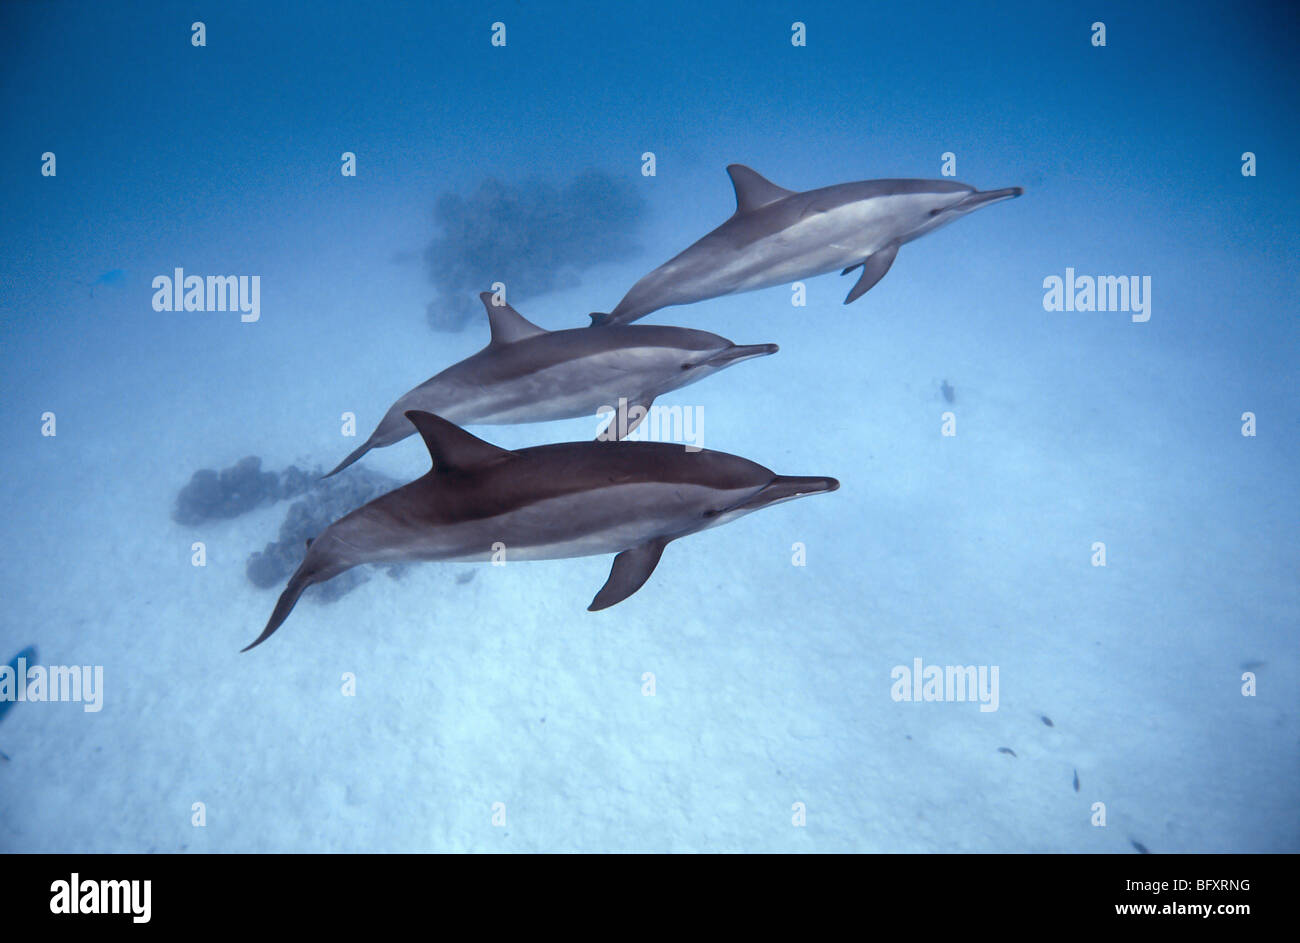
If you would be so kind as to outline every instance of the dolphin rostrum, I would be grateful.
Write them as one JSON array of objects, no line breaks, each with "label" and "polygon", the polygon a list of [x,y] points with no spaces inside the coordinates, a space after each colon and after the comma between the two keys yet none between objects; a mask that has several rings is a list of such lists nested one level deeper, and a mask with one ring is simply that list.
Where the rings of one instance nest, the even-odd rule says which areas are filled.
[{"label": "dolphin rostrum", "polygon": [[358,508],[327,527],[308,547],[305,558],[290,579],[261,635],[245,651],[265,641],[286,619],[304,590],[363,563],[402,561],[486,561],[503,552],[509,560],[555,559],[617,553],[608,579],[588,608],[593,611],[611,607],[636,592],[649,578],[669,542],[787,499],[837,490],[839,482],[829,477],[784,477],[743,458],[712,450],[688,451],[681,446],[657,442],[593,441],[545,445],[510,451],[488,444],[437,415],[412,410],[405,415],[424,439],[433,462],[426,475]]},{"label": "dolphin rostrum", "polygon": [[666,326],[624,327],[615,332],[593,332],[583,328],[549,332],[525,319],[507,304],[495,304],[491,291],[479,294],[488,314],[492,340],[483,350],[457,363],[404,394],[390,408],[370,437],[324,477],[341,472],[371,449],[391,445],[416,432],[404,414],[411,410],[432,412],[458,424],[509,424],[594,416],[602,406],[618,407],[620,397],[643,411],[633,411],[625,433],[633,432],[657,396],[687,385],[740,361],[777,352],[777,344],[740,346],[709,332]]},{"label": "dolphin rostrum", "polygon": [[737,210],[726,222],[638,281],[611,313],[592,313],[592,326],[626,324],[664,307],[692,303],[719,296],[775,286],[841,269],[843,275],[861,266],[863,271],[843,303],[851,303],[871,288],[888,272],[900,246],[980,207],[1021,195],[1022,187],[982,191],[951,180],[885,179],[854,182],[801,192],[779,187],[744,165],[734,164],[727,167],[736,193]]}]

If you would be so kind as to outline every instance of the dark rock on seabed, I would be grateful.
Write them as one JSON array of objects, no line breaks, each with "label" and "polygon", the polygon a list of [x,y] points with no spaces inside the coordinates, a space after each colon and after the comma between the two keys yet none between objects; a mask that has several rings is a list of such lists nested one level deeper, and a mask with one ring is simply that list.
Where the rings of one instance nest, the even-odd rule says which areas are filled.
[{"label": "dark rock on seabed", "polygon": [[439,294],[426,311],[429,326],[436,331],[459,331],[482,311],[477,295],[499,281],[507,286],[507,301],[514,304],[540,294],[577,284],[582,269],[631,256],[637,249],[633,237],[644,215],[645,203],[634,182],[595,170],[579,173],[561,187],[534,178],[515,185],[489,177],[468,199],[450,190],[438,196],[434,216],[440,232],[423,251],[428,275]]},{"label": "dark rock on seabed", "polygon": [[[315,538],[331,523],[378,496],[399,486],[403,482],[363,468],[352,469],[345,475],[321,480],[322,469],[307,471],[293,465],[280,472],[263,471],[260,457],[250,456],[223,470],[203,469],[195,472],[186,486],[179,491],[171,516],[179,524],[191,526],[214,520],[229,520],[265,505],[294,498],[301,498],[289,506],[277,539],[249,557],[245,573],[253,584],[262,588],[281,587],[304,558],[307,540]],[[311,589],[312,596],[323,601],[334,601],[368,579],[367,568],[362,566]],[[386,568],[390,576],[399,577],[405,565],[397,564]]]},{"label": "dark rock on seabed", "polygon": [[[399,486],[400,481],[364,468],[358,468],[343,475],[319,481],[319,469],[306,495],[291,505],[280,528],[278,539],[249,557],[246,572],[250,581],[262,588],[281,587],[303,560],[308,540],[315,539],[327,526],[363,504]],[[359,566],[309,590],[319,600],[328,602],[336,600],[368,579],[367,568]],[[406,565],[395,564],[386,568],[390,576],[399,577]]]},{"label": "dark rock on seabed", "polygon": [[311,479],[305,472],[293,466],[280,473],[262,471],[260,457],[250,456],[219,472],[212,469],[202,469],[194,473],[189,483],[178,493],[172,516],[177,523],[190,526],[214,519],[231,519],[261,506],[301,494],[310,487]]}]

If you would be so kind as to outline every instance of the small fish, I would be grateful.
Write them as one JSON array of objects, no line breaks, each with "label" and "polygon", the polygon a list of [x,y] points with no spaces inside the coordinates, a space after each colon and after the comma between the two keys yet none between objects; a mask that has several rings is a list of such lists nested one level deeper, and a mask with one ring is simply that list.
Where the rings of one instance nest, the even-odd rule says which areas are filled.
[{"label": "small fish", "polygon": [[[32,665],[38,660],[36,646],[29,646],[17,654],[8,664],[15,677],[19,675],[19,661],[24,661],[26,665]],[[0,719],[15,705],[15,700],[0,700]]]},{"label": "small fish", "polygon": [[1244,671],[1255,671],[1265,666],[1266,662],[1258,660],[1251,660],[1242,663],[1240,667]]},{"label": "small fish", "polygon": [[1041,719],[1044,724],[1049,727],[1054,727],[1054,724],[1050,718],[1045,715],[1041,715]]},{"label": "small fish", "polygon": [[[19,662],[24,661],[24,671],[26,666],[35,663],[38,657],[36,646],[29,646],[23,650],[10,661],[8,666],[16,678],[19,672]],[[14,700],[2,700],[0,704],[0,718],[2,718],[14,704]],[[10,757],[0,750],[0,757],[6,762],[10,761]]]},{"label": "small fish", "polygon": [[1008,754],[1012,756],[1012,757],[1016,757],[1017,755],[1011,748],[1007,747],[1000,747],[998,750],[999,753]]},{"label": "small fish", "polygon": [[1073,788],[1076,793],[1078,793],[1080,789],[1079,777],[1078,777],[1077,768],[1074,772],[1073,783]]},{"label": "small fish", "polygon": [[950,404],[955,402],[955,389],[945,379],[942,383],[940,388],[945,400]]},{"label": "small fish", "polygon": [[103,286],[110,287],[120,285],[124,283],[127,275],[123,269],[114,269],[100,275],[91,283],[90,290],[90,294],[93,299],[96,286]]},{"label": "small fish", "polygon": [[1141,843],[1136,840],[1131,840],[1131,844],[1139,853],[1146,854],[1150,854],[1149,849]]}]

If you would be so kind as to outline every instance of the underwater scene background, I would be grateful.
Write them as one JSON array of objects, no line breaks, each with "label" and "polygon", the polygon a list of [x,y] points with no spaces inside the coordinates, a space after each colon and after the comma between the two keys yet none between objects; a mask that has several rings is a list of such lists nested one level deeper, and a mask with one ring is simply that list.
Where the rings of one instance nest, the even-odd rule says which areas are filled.
[{"label": "underwater scene background", "polygon": [[[0,344],[0,404],[7,492],[0,545],[0,660],[79,668],[81,699],[16,699],[17,668],[0,692],[0,848],[9,851],[765,851],[1226,852],[1300,849],[1297,617],[1297,84],[1295,7],[1268,3],[798,3],[480,4],[47,3],[0,6]],[[659,399],[690,417],[699,443],[792,475],[835,476],[839,491],[781,505],[671,544],[646,586],[611,610],[586,612],[611,558],[366,567],[310,590],[278,635],[245,655],[313,531],[430,466],[418,436],[377,452],[323,485],[316,480],[364,437],[400,394],[487,343],[478,293],[502,282],[519,313],[548,329],[575,328],[733,213],[732,162],[797,191],[874,178],[951,179],[1025,193],[907,245],[880,284],[846,307],[855,274],[664,308],[644,320],[781,348]],[[257,277],[257,311],[157,310],[158,278],[194,274]],[[1145,287],[1143,312],[1053,303],[1053,281],[1124,276]],[[594,417],[470,430],[505,449],[594,438]],[[926,686],[954,665],[984,680],[976,697]]]}]

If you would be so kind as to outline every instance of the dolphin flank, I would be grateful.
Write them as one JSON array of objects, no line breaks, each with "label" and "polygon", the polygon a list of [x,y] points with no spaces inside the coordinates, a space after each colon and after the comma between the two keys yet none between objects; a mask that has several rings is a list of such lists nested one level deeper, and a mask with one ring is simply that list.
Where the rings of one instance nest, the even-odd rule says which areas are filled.
[{"label": "dolphin flank", "polygon": [[[741,346],[712,333],[684,328],[657,326],[625,327],[616,332],[593,332],[583,328],[549,332],[525,319],[506,303],[496,304],[492,292],[480,293],[489,320],[491,339],[486,348],[439,373],[396,400],[369,438],[324,477],[339,473],[371,449],[392,445],[417,431],[405,416],[409,410],[432,412],[456,424],[509,424],[595,416],[602,406],[616,407],[621,398],[648,411],[655,397],[690,384],[740,361],[777,352],[776,344]],[[645,412],[635,414],[625,432],[634,430]]]},{"label": "dolphin flank", "polygon": [[862,273],[844,301],[849,304],[870,289],[888,272],[900,246],[983,206],[1022,195],[1022,187],[982,191],[951,180],[883,179],[841,184],[802,192],[783,189],[742,164],[727,166],[735,190],[737,210],[726,222],[638,281],[611,313],[592,313],[592,327],[631,323],[663,307],[687,304],[724,295],[757,290],[839,270],[844,275],[861,266]]},{"label": "dolphin flank", "polygon": [[835,478],[782,476],[744,458],[709,450],[689,452],[681,446],[658,442],[594,441],[547,445],[507,451],[480,440],[447,420],[426,412],[412,411],[405,415],[425,440],[433,465],[426,475],[372,501],[333,523],[309,544],[305,558],[282,593],[263,632],[244,652],[264,642],[284,622],[305,589],[363,563],[404,561],[488,561],[503,547],[507,560],[537,560],[617,553],[608,579],[588,608],[593,611],[612,607],[637,591],[649,579],[667,543],[785,500],[838,489]]}]

